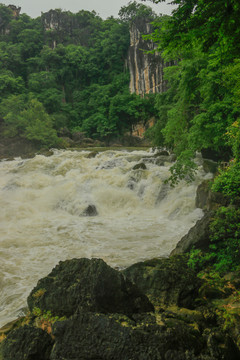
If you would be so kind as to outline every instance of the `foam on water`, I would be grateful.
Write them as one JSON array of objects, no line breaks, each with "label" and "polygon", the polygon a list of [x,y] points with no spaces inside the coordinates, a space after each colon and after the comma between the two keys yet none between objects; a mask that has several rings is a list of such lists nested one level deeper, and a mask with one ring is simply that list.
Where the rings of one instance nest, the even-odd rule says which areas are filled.
[{"label": "foam on water", "polygon": [[[76,257],[101,257],[112,267],[125,267],[138,261],[155,257],[167,256],[179,241],[202,215],[202,211],[195,208],[195,195],[197,186],[206,175],[200,167],[195,181],[188,185],[182,181],[175,189],[163,183],[169,176],[169,164],[158,166],[152,163],[147,163],[147,170],[132,170],[133,166],[142,158],[150,155],[148,151],[107,151],[100,153],[94,158],[87,158],[89,151],[71,151],[57,150],[51,158],[39,155],[32,159],[8,161],[0,161],[0,201],[1,207],[0,220],[1,224],[0,249],[0,326],[13,319],[19,314],[19,310],[26,305],[26,298],[38,279],[48,274],[59,261]],[[97,206],[98,216],[94,217],[81,216],[89,204]]]}]

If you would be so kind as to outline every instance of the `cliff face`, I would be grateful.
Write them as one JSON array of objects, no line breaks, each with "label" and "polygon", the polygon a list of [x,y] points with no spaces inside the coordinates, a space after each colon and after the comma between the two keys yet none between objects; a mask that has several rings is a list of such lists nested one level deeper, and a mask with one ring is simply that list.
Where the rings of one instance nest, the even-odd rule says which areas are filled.
[{"label": "cliff face", "polygon": [[[3,35],[7,35],[9,32],[9,20],[6,20],[6,18],[4,16],[0,15],[0,34]],[[12,17],[12,19],[17,19],[19,17],[21,9],[21,7],[17,7],[14,5],[8,5],[7,7],[9,10]]]},{"label": "cliff face", "polygon": [[[96,13],[82,10],[76,14],[72,14],[71,12],[66,12],[56,9],[41,14],[41,19],[46,36],[47,42],[50,46],[54,48],[58,44],[63,44],[65,45],[71,43],[84,46],[88,46],[92,35],[93,29],[91,25],[91,20],[96,17]],[[97,27],[97,21],[96,24]]]},{"label": "cliff face", "polygon": [[130,72],[130,92],[135,93],[141,95],[151,93],[161,93],[166,91],[167,86],[166,81],[163,80],[163,68],[172,64],[164,64],[163,60],[159,53],[149,54],[144,53],[143,49],[149,51],[156,49],[156,45],[151,41],[145,41],[141,38],[143,34],[149,34],[153,31],[151,24],[145,19],[137,18],[132,24],[130,28],[130,46],[128,54],[128,65]]}]

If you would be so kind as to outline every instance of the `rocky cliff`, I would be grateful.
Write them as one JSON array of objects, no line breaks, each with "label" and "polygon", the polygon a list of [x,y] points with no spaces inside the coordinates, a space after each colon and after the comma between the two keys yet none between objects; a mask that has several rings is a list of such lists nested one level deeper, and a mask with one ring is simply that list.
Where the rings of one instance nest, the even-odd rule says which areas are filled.
[{"label": "rocky cliff", "polygon": [[[82,10],[75,14],[68,11],[63,11],[59,9],[55,9],[41,14],[41,19],[42,23],[46,36],[46,42],[53,48],[55,48],[57,44],[63,44],[65,45],[69,43],[84,46],[88,46],[94,31],[97,31],[99,23],[99,18],[94,11],[90,12]],[[95,29],[91,25],[91,21],[95,18]]]},{"label": "rocky cliff", "polygon": [[170,63],[165,63],[158,52],[151,54],[146,53],[143,51],[151,51],[156,49],[156,44],[149,40],[147,41],[142,39],[142,35],[150,34],[153,30],[151,23],[150,25],[151,20],[146,20],[146,18],[136,18],[132,23],[130,27],[130,46],[128,54],[128,65],[130,73],[130,92],[141,95],[151,93],[161,93],[166,91],[167,85],[163,78],[163,70],[165,66],[173,65]]},{"label": "rocky cliff", "polygon": [[[9,13],[5,12],[5,14],[0,15],[0,35],[5,35],[9,33],[9,22],[11,19],[12,16],[12,19],[16,19],[19,17],[21,9],[21,7],[17,7],[14,5],[8,5],[6,9],[10,12]],[[9,18],[8,16],[9,14]]]}]

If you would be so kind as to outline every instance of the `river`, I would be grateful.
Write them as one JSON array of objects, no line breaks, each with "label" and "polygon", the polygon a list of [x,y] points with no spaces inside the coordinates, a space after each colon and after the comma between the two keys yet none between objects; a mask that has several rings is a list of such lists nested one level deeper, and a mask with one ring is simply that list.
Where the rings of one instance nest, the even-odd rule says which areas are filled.
[{"label": "river", "polygon": [[[55,150],[53,156],[49,157],[38,155],[31,159],[19,159],[0,162],[0,201],[1,207],[0,220],[1,224],[0,249],[0,326],[22,314],[22,309],[26,304],[26,298],[38,279],[48,274],[59,261],[76,257],[98,257],[103,259],[110,265],[117,268],[122,268],[145,259],[168,256],[179,240],[202,216],[202,210],[195,208],[195,197],[197,185],[205,178],[209,177],[200,166],[195,181],[189,185],[182,181],[177,187],[173,188],[163,182],[168,178],[170,162],[160,166],[148,157],[153,154],[148,150],[128,152],[124,150],[99,152],[95,157],[89,158],[90,151]],[[98,216],[84,216],[84,211],[90,205],[95,205]],[[146,159],[147,170],[133,170],[134,165],[141,162],[142,157]]]}]

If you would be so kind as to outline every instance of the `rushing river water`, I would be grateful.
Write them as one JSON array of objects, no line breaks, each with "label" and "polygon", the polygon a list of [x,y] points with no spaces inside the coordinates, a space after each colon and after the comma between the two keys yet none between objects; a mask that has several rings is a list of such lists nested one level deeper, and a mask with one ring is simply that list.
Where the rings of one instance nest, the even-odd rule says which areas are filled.
[{"label": "rushing river water", "polygon": [[[21,313],[20,309],[26,305],[26,298],[38,279],[48,274],[59,261],[75,257],[101,257],[112,267],[125,267],[138,261],[155,257],[167,256],[179,241],[202,215],[202,210],[194,208],[196,186],[207,176],[200,167],[195,182],[189,185],[181,182],[174,190],[163,182],[169,175],[169,164],[164,162],[164,166],[155,165],[153,159],[147,159],[151,154],[147,151],[107,151],[99,153],[93,158],[88,158],[90,151],[62,151],[55,151],[54,156],[48,157],[39,155],[32,159],[7,161],[0,162],[0,202],[1,206],[0,265],[0,326],[13,319]],[[82,216],[88,205],[95,205],[98,216]],[[147,170],[132,170],[133,166],[140,162],[142,158],[146,158]]]}]

